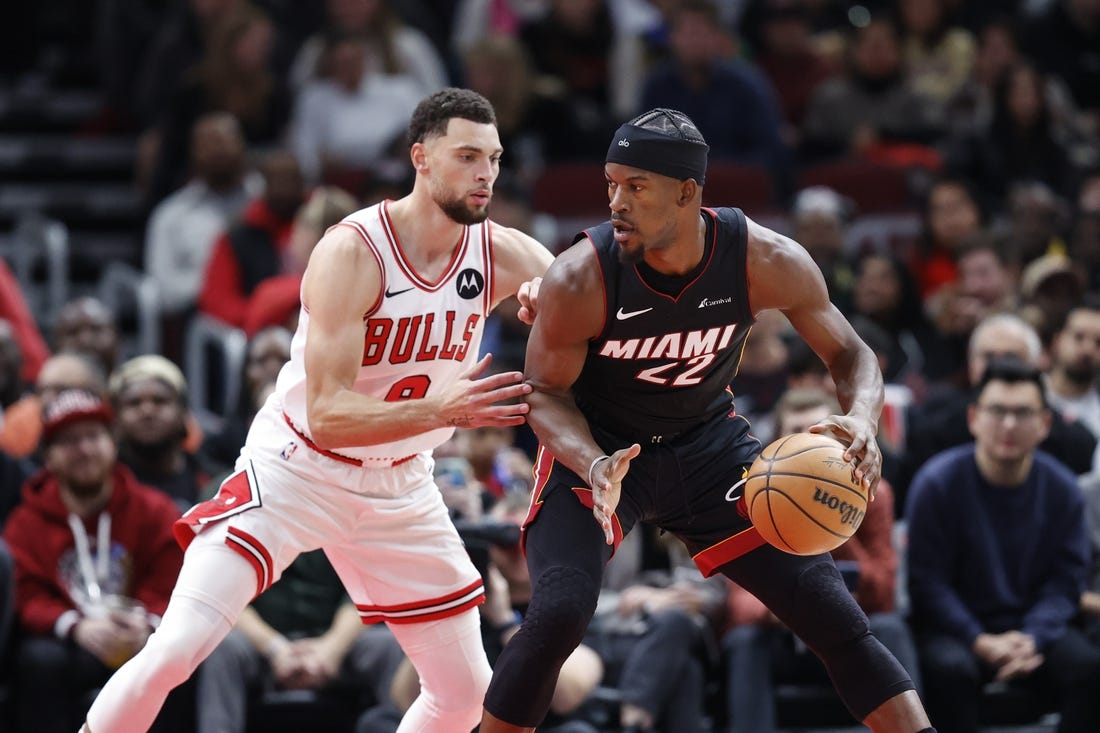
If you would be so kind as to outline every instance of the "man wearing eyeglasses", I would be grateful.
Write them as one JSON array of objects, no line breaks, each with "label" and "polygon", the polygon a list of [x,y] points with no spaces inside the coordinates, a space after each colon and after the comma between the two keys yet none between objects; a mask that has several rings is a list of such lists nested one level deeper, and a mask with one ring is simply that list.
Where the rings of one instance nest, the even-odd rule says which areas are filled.
[{"label": "man wearing eyeglasses", "polygon": [[1082,498],[1074,476],[1064,465],[1036,448],[1049,433],[1052,419],[1039,370],[1014,357],[996,357],[987,364],[968,412],[968,425],[975,442],[938,453],[919,470],[911,486],[906,509],[909,533],[908,572],[911,603],[929,715],[940,732],[978,731],[982,687],[993,679],[1031,688],[1048,708],[1060,710],[1060,732],[1100,730],[1100,652],[1070,623],[1083,590],[1089,559]]}]

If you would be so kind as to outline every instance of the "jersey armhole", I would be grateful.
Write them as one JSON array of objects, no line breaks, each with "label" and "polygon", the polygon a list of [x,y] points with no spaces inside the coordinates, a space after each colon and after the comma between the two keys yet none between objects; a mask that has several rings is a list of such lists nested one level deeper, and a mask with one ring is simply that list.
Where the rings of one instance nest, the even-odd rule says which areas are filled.
[{"label": "jersey armhole", "polygon": [[382,258],[376,246],[363,226],[357,222],[345,220],[336,224],[333,228],[337,226],[345,226],[350,228],[358,234],[376,261],[380,272],[380,287],[375,301],[363,315],[364,321],[379,310],[382,304],[386,287],[386,273]]}]

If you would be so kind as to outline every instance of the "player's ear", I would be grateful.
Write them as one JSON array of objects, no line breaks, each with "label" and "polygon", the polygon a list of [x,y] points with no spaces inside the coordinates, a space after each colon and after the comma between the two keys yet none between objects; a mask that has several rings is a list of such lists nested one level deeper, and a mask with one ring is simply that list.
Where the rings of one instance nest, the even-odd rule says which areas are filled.
[{"label": "player's ear", "polygon": [[427,166],[427,150],[423,143],[417,142],[412,145],[410,149],[410,159],[414,169],[418,171],[423,171]]},{"label": "player's ear", "polygon": [[676,205],[683,207],[693,203],[700,188],[695,179],[689,178],[680,182],[679,197]]}]

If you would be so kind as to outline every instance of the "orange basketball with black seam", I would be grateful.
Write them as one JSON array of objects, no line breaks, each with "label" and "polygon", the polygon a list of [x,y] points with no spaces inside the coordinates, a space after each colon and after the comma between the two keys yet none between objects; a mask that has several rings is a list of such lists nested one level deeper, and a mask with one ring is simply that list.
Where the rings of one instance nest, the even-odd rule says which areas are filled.
[{"label": "orange basketball with black seam", "polygon": [[779,438],[766,447],[749,468],[744,488],[744,497],[750,520],[764,539],[777,548],[794,555],[813,555],[831,551],[851,537],[861,524],[867,508],[867,490],[853,478],[852,468],[842,457],[846,446],[830,436],[808,433],[797,433]]}]

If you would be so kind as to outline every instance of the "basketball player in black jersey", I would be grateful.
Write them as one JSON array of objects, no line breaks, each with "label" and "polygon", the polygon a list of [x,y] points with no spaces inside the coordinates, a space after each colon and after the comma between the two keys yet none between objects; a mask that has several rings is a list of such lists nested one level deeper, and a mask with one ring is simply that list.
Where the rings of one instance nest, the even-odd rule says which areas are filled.
[{"label": "basketball player in black jersey", "polygon": [[[786,554],[765,543],[749,522],[740,501],[742,474],[762,448],[735,411],[729,386],[756,312],[779,308],[831,370],[845,414],[831,416],[812,429],[842,439],[855,475],[872,492],[880,476],[881,456],[875,438],[884,391],[876,358],[830,301],[821,272],[799,244],[751,221],[735,208],[704,209],[701,205],[708,147],[692,122],[682,113],[657,108],[620,127],[610,145],[605,165],[611,220],[586,232],[551,265],[538,295],[525,372],[531,386],[529,422],[541,441],[535,495],[523,535],[534,593],[525,620],[500,657],[486,698],[481,733],[532,731],[547,710],[560,665],[581,640],[596,607],[604,566],[621,539],[638,522],[652,523],[683,540],[703,574],[723,573],[755,594],[823,660],[840,695],[855,718],[877,732],[913,733],[933,730],[906,671],[869,632],[867,618],[847,590],[829,555],[802,557]],[[652,712],[657,700],[631,700],[627,701]]]}]

